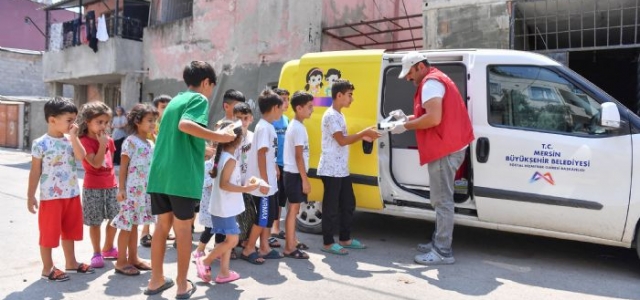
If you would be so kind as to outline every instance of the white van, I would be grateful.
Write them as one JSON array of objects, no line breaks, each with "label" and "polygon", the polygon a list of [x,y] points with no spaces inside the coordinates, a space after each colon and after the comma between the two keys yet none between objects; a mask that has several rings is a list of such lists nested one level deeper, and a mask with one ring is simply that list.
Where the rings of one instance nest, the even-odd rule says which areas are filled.
[{"label": "white van", "polygon": [[[639,192],[640,180],[640,156],[640,118],[610,96],[568,68],[545,56],[527,51],[486,50],[457,50],[423,51],[431,64],[447,74],[457,85],[466,102],[476,138],[469,148],[466,159],[456,178],[456,224],[625,247],[636,247],[640,214]],[[350,133],[386,119],[388,112],[399,109],[411,115],[415,88],[412,83],[398,79],[403,53],[387,53],[383,50],[358,50],[307,54],[283,65],[279,85],[291,91],[306,90],[314,94],[315,113],[306,123],[311,144],[310,175],[314,178],[320,152],[320,122],[323,112],[332,103],[327,89],[335,78],[349,79],[355,86],[354,104],[344,111]],[[427,166],[419,166],[415,133],[411,131],[398,135],[385,134],[378,140],[371,154],[366,154],[356,146],[351,146],[350,165],[359,210],[399,216],[435,220],[435,213],[430,204]],[[312,182],[310,202],[302,207],[297,226],[303,231],[317,232],[321,231],[321,209],[322,183],[317,179]]]}]

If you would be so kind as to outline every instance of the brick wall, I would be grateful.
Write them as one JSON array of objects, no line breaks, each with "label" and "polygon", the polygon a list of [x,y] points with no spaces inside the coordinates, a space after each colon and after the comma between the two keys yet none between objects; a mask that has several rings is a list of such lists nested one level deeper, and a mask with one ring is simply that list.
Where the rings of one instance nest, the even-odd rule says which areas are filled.
[{"label": "brick wall", "polygon": [[[43,82],[42,65],[42,56],[41,52],[35,51],[0,48],[0,95],[9,96],[48,96],[48,91],[47,84]],[[72,97],[73,93],[71,86],[65,86],[62,94],[66,97]]]}]

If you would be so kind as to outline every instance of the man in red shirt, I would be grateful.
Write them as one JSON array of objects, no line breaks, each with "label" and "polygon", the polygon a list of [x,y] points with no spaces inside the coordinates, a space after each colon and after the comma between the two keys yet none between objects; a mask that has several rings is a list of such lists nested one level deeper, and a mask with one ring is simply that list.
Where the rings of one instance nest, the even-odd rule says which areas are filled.
[{"label": "man in red shirt", "polygon": [[418,250],[427,253],[418,255],[413,259],[416,263],[428,265],[451,264],[455,262],[451,248],[454,223],[454,178],[457,170],[463,162],[467,148],[474,138],[470,120],[465,104],[455,84],[450,78],[435,67],[431,67],[426,57],[422,54],[414,51],[406,54],[402,60],[402,70],[399,77],[413,82],[417,89],[414,98],[414,114],[408,117],[401,111],[394,111],[389,114],[399,121],[391,131],[394,135],[410,130],[415,130],[421,166],[428,163],[428,172],[430,180],[430,201],[436,212],[436,228],[429,243],[418,245]]}]

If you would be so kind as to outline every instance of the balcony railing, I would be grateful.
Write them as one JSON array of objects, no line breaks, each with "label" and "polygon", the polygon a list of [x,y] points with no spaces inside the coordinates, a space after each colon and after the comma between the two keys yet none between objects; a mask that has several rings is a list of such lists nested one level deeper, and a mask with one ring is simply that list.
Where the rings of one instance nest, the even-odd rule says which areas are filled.
[{"label": "balcony railing", "polygon": [[[58,50],[89,43],[87,31],[87,26],[86,22],[80,23],[79,18],[71,21],[51,25],[49,50]],[[110,16],[105,18],[108,36],[113,37],[117,36],[126,39],[141,41],[143,34],[143,30],[146,24],[144,24],[138,19],[128,17],[114,16]],[[96,19],[96,27],[98,22]]]}]

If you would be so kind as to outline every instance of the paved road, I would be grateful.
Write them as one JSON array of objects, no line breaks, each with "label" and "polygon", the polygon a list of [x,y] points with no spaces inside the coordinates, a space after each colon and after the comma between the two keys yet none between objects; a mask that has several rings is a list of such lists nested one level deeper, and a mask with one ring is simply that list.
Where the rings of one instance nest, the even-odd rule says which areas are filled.
[{"label": "paved road", "polygon": [[[456,227],[454,246],[457,262],[454,266],[428,267],[413,264],[414,246],[433,229],[433,224],[424,221],[360,213],[356,215],[354,234],[369,245],[370,249],[355,251],[346,257],[328,256],[319,250],[321,236],[301,234],[300,240],[312,246],[310,261],[285,259],[278,261],[269,261],[263,266],[254,266],[242,261],[232,262],[232,268],[241,274],[242,279],[227,285],[211,285],[199,283],[194,299],[324,299],[341,298],[362,299],[603,299],[640,299],[640,263],[633,250],[462,227]],[[148,299],[141,294],[150,274],[131,278],[114,274],[112,264],[92,275],[71,275],[71,280],[64,283],[51,283],[39,279],[40,265],[37,242],[37,217],[27,213],[25,199],[30,155],[0,148],[0,219],[4,226],[0,226],[0,233],[4,240],[1,250],[0,299],[7,299]],[[85,240],[76,244],[77,255],[80,260],[89,261],[91,250],[86,230]],[[165,270],[169,276],[175,276],[175,249],[168,247]],[[160,296],[149,297],[149,299],[173,299],[176,291],[173,287]],[[54,252],[54,259],[59,267],[63,265],[62,251],[57,248]],[[141,256],[149,258],[149,250],[141,247]],[[195,268],[190,268],[190,279],[195,280]]]}]

